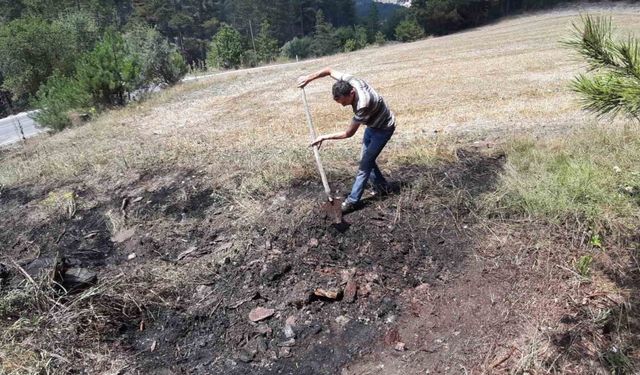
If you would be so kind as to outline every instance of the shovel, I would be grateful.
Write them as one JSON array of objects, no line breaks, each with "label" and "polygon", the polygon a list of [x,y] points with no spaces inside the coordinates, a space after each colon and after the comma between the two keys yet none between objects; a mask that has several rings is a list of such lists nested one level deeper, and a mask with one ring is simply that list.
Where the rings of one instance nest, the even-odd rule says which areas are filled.
[{"label": "shovel", "polygon": [[[335,224],[340,224],[342,221],[341,198],[334,198],[331,194],[331,190],[329,186],[327,178],[321,162],[318,146],[314,144],[313,149],[314,156],[323,184],[325,193],[328,201],[321,206],[321,210],[329,217],[333,218]],[[302,88],[302,95],[308,124],[310,133],[311,141],[316,140],[316,133],[313,124],[308,105],[304,88]]]}]

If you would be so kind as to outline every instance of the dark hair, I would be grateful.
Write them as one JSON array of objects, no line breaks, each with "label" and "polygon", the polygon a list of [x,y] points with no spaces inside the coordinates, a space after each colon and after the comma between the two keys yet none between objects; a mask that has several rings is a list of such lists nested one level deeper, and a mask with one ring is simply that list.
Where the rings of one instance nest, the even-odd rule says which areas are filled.
[{"label": "dark hair", "polygon": [[347,81],[341,80],[339,80],[334,83],[332,88],[332,92],[334,99],[337,99],[341,97],[348,96],[353,88]]}]

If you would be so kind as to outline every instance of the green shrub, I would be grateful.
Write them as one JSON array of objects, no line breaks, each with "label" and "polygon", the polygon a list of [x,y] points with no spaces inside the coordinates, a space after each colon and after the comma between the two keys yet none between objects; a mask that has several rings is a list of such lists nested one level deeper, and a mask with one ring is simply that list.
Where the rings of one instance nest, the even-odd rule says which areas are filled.
[{"label": "green shrub", "polygon": [[66,77],[59,73],[55,73],[41,86],[36,95],[34,106],[41,109],[34,117],[37,122],[42,125],[57,131],[60,131],[71,124],[68,114],[73,110],[79,110],[88,106],[90,101],[91,95],[83,89],[76,79],[72,78]]},{"label": "green shrub", "polygon": [[124,105],[130,93],[141,86],[142,65],[137,56],[131,53],[122,35],[112,32],[107,32],[102,41],[98,43],[92,51],[84,56],[77,68],[77,79],[82,89],[91,94],[93,103],[99,106]]},{"label": "green shrub", "polygon": [[285,43],[281,49],[281,54],[286,57],[291,59],[295,59],[297,57],[301,59],[309,57],[311,53],[311,38],[307,37],[300,38],[294,37],[293,39]]},{"label": "green shrub", "polygon": [[133,27],[124,36],[130,51],[136,56],[136,60],[141,63],[139,81],[135,86],[144,86],[155,85],[161,83],[165,83],[170,85],[178,82],[183,78],[187,71],[187,65],[184,59],[175,46],[169,44],[166,40],[157,30],[145,25],[138,25]]},{"label": "green shrub", "polygon": [[343,50],[345,51],[343,52],[350,52],[356,50],[356,41],[353,39],[348,39],[344,44]]},{"label": "green shrub", "polygon": [[398,41],[405,42],[410,42],[418,40],[425,37],[424,31],[414,18],[409,18],[404,20],[399,23],[395,30],[395,36]]},{"label": "green shrub", "polygon": [[243,52],[242,57],[242,66],[245,67],[253,67],[257,66],[259,62],[258,55],[254,50],[250,49]]},{"label": "green shrub", "polygon": [[219,31],[216,34],[210,44],[207,59],[208,65],[226,69],[240,67],[242,56],[244,51],[241,34],[235,29],[227,24],[223,24]]}]

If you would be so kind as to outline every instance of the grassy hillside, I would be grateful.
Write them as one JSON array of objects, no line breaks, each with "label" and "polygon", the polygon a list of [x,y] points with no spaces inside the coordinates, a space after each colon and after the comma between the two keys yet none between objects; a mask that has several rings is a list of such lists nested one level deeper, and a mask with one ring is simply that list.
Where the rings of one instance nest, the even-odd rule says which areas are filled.
[{"label": "grassy hillside", "polygon": [[[582,111],[567,84],[584,64],[560,43],[579,19],[579,10],[566,10],[514,18],[468,32],[297,63],[230,72],[186,82],[125,109],[110,112],[85,125],[0,153],[0,206],[3,213],[0,231],[0,373],[86,373],[369,374],[467,373],[634,373],[640,361],[637,314],[640,271],[637,260],[640,172],[637,168],[639,138],[635,126],[622,120],[597,120]],[[367,200],[364,208],[345,217],[349,228],[340,232],[317,214],[322,191],[309,148],[303,106],[295,78],[325,66],[352,73],[369,81],[397,113],[398,130],[378,163],[400,188],[388,197]],[[361,131],[351,140],[324,144],[322,155],[333,188],[345,194],[356,169]],[[306,90],[316,127],[323,133],[341,130],[352,114],[332,101],[330,78],[312,82]],[[638,8],[624,7],[590,9],[589,13],[611,15],[622,33],[640,32]],[[98,279],[89,287],[67,293],[69,269],[94,271]],[[258,324],[247,318],[256,307],[274,308],[274,315]],[[317,288],[338,291],[338,301],[313,293]],[[358,294],[353,302],[344,297],[350,285]]]}]

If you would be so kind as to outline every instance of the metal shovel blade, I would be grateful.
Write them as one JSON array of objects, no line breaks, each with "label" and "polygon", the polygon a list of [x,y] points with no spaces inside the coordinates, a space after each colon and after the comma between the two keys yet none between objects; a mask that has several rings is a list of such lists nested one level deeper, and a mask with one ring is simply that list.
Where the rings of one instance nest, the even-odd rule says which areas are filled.
[{"label": "metal shovel blade", "polygon": [[326,202],[321,205],[321,210],[325,215],[325,217],[332,218],[334,223],[338,224],[342,223],[342,209],[341,207],[342,199],[338,198],[334,198],[331,200]]}]

